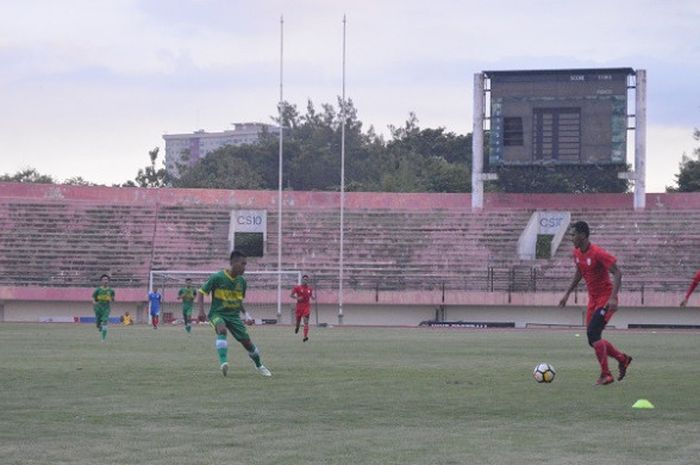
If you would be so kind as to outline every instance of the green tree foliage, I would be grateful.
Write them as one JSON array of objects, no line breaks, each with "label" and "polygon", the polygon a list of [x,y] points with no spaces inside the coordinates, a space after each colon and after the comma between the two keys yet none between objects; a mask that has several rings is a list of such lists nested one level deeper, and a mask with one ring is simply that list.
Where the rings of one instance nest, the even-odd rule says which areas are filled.
[{"label": "green tree foliage", "polygon": [[[666,188],[667,192],[696,192],[700,191],[700,147],[694,149],[693,153],[694,157],[691,158],[684,154],[679,165],[679,173],[675,175],[676,181],[676,186],[667,186]],[[696,141],[700,141],[700,130],[696,128],[693,136]]]},{"label": "green tree foliage", "polygon": [[237,147],[229,146],[216,151],[201,160],[174,182],[174,187],[191,187],[215,189],[259,189],[264,187],[262,174],[250,165],[248,159],[252,154],[243,146]]},{"label": "green tree foliage", "polygon": [[24,168],[13,175],[5,174],[0,176],[0,182],[11,182],[28,183],[51,184],[55,184],[56,182],[52,176],[39,173],[35,168]]},{"label": "green tree foliage", "polygon": [[418,125],[418,119],[412,112],[402,128],[389,127],[392,139],[387,144],[388,165],[385,165],[386,170],[382,180],[382,187],[386,190],[405,192],[467,192],[471,190],[471,136],[461,136],[445,132],[444,128],[432,129],[421,129]]},{"label": "green tree foliage", "polygon": [[81,186],[95,186],[99,184],[92,183],[91,181],[86,180],[80,176],[75,176],[65,180],[62,184],[66,185]]},{"label": "green tree foliage", "polygon": [[59,184],[79,186],[94,186],[99,185],[85,179],[80,176],[75,176],[60,182],[51,176],[39,173],[35,168],[25,168],[12,175],[8,174],[0,175],[0,182],[15,182],[28,183],[51,184]]},{"label": "green tree foliage", "polygon": [[410,151],[426,155],[440,156],[450,163],[465,164],[471,160],[471,148],[472,140],[471,133],[464,137],[450,132],[446,132],[444,128],[430,129],[421,129],[418,125],[418,120],[415,114],[411,112],[408,119],[403,127],[399,128],[390,125],[389,129],[393,140],[389,143],[389,147],[399,148],[402,152]]},{"label": "green tree foliage", "polygon": [[149,152],[150,164],[144,168],[139,170],[133,183],[129,181],[123,185],[129,187],[135,186],[142,187],[166,187],[170,185],[170,179],[165,168],[164,161],[162,163],[160,168],[156,168],[156,163],[159,153],[159,147],[156,147]]},{"label": "green tree foliage", "polygon": [[[318,109],[308,100],[304,114],[294,105],[282,102],[281,123],[285,129],[283,174],[284,188],[294,190],[338,191],[340,186],[342,127],[345,122],[345,183],[347,191],[424,192],[467,192],[470,188],[470,164],[471,136],[459,136],[442,129],[420,129],[414,113],[402,128],[390,127],[391,139],[388,143],[370,127],[365,131],[351,99],[344,104],[339,98],[336,105],[324,104]],[[235,189],[277,189],[278,183],[279,135],[264,132],[258,144],[224,147],[210,154],[190,168],[182,170],[182,176],[171,183],[176,187],[211,187]],[[274,121],[281,124],[278,116]]]}]

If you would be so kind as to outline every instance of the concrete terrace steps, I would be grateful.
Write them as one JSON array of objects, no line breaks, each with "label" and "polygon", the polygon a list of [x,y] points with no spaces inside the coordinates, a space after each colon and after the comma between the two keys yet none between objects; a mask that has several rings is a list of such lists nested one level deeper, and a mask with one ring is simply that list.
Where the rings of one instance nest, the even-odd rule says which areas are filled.
[{"label": "concrete terrace steps", "polygon": [[[426,279],[426,274],[431,274],[435,281],[463,283],[467,280],[475,281],[475,277],[479,278],[480,289],[487,276],[486,262],[494,263],[498,262],[484,244],[483,236],[495,237],[493,225],[484,224],[484,218],[441,211],[436,214],[421,212],[382,212],[361,212],[354,215],[346,215],[346,250],[348,245],[366,249],[375,260],[398,255],[403,265],[397,269],[371,267],[366,269],[345,270],[351,275],[351,281],[357,282],[397,280],[390,275],[401,274],[401,281],[419,282]],[[530,212],[519,212],[517,221],[509,214],[499,215],[488,222],[508,225],[499,232],[502,241],[512,243],[513,236],[517,237],[529,218]],[[312,230],[320,224],[329,229],[336,240],[340,217],[334,215],[331,221],[323,222],[306,214],[301,222],[306,229]],[[337,273],[337,259],[330,265],[325,265],[332,275],[328,279],[337,283],[337,277],[333,279],[333,273]],[[406,247],[419,247],[413,255],[406,251]],[[414,277],[408,268],[408,263],[416,265]],[[321,268],[321,264],[305,261],[306,265]],[[338,245],[327,248],[332,253],[337,254]],[[323,231],[312,235],[322,237],[329,232]],[[348,227],[347,219],[356,220]],[[455,279],[451,275],[456,273],[460,274]],[[313,216],[322,216],[317,211]],[[353,272],[362,273],[355,277]],[[319,269],[313,273],[323,273]],[[346,258],[346,264],[352,258]],[[285,244],[291,243],[286,239]]]},{"label": "concrete terrace steps", "polygon": [[0,204],[0,225],[4,229],[0,241],[4,250],[0,259],[0,283],[7,284],[62,286],[82,286],[97,279],[104,272],[110,273],[117,282],[134,282],[134,276],[140,276],[135,281],[142,281],[147,274],[152,248],[153,225],[155,209],[141,206],[113,205],[107,203],[77,202],[72,204],[54,201],[40,202],[24,202],[4,199]]},{"label": "concrete terrace steps", "polygon": [[[582,214],[572,212],[572,219],[579,217],[586,219],[592,227],[592,241],[608,250],[616,256],[623,271],[623,286],[643,286],[651,290],[658,289],[665,291],[679,287],[670,281],[680,273],[692,276],[692,272],[700,265],[700,261],[689,256],[689,251],[697,249],[700,244],[700,234],[695,232],[700,224],[700,214],[697,210],[649,211],[631,214],[616,212],[590,210]],[[548,281],[564,282],[571,279],[573,268],[570,256],[571,247],[564,244],[554,259],[540,269]]]},{"label": "concrete terrace steps", "polygon": [[[162,204],[156,202],[112,205],[107,201],[33,201],[2,198],[0,202],[0,225],[3,229],[0,257],[0,284],[24,277],[26,282],[58,286],[62,283],[93,282],[100,269],[106,269],[120,282],[145,284],[149,267],[175,269],[218,269],[225,264],[229,246],[228,237],[231,203],[209,204],[205,202]],[[488,268],[492,267],[499,280],[493,288],[507,290],[510,270],[516,269],[513,287],[526,291],[530,285],[530,269],[536,270],[538,286],[565,287],[574,273],[566,242],[554,259],[524,263],[516,257],[517,240],[535,208],[496,209],[475,214],[465,208],[406,209],[348,207],[345,211],[345,277],[351,288],[382,288],[412,289],[445,283],[458,289],[484,290],[488,284]],[[640,282],[658,281],[658,274],[680,269],[684,272],[693,266],[688,250],[695,250],[700,243],[700,213],[695,210],[652,210],[639,213],[620,209],[593,209],[572,209],[572,220],[587,219],[593,228],[593,240],[616,253],[622,266],[628,267],[625,276]],[[337,208],[318,208],[311,204],[283,209],[283,268],[303,268],[329,286],[337,285],[340,216]],[[275,208],[268,205],[267,257],[250,260],[250,269],[276,269],[277,227],[279,219]]]}]

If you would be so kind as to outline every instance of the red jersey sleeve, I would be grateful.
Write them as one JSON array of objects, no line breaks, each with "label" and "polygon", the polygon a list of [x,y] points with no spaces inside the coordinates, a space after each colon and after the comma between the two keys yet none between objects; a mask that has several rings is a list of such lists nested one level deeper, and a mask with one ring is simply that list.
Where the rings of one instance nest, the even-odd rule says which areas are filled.
[{"label": "red jersey sleeve", "polygon": [[605,250],[601,248],[597,248],[596,253],[596,258],[599,263],[606,269],[604,270],[609,270],[616,262],[616,257],[612,255]]},{"label": "red jersey sleeve", "polygon": [[686,300],[688,299],[695,289],[700,281],[700,271],[698,271],[695,275],[692,282],[691,283],[686,294],[685,299]]}]

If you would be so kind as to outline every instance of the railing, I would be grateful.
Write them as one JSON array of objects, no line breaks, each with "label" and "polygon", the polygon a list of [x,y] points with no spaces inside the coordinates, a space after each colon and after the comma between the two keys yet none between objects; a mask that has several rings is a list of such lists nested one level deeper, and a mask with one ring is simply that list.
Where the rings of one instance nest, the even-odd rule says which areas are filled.
[{"label": "railing", "polygon": [[[387,291],[426,291],[446,293],[453,291],[474,291],[495,293],[562,292],[568,287],[574,275],[573,266],[570,274],[549,275],[538,266],[520,266],[498,267],[489,266],[482,270],[471,270],[467,273],[457,273],[449,275],[428,272],[424,273],[415,270],[405,273],[374,271],[365,271],[361,269],[347,270],[344,281],[344,288],[351,290],[382,292]],[[73,268],[69,270],[55,270],[51,273],[38,273],[34,276],[24,273],[0,272],[0,285],[46,287],[93,286],[95,277]],[[693,273],[683,272],[684,278],[659,278],[650,273],[649,277],[633,276],[623,277],[623,290],[630,292],[676,292],[686,291]],[[129,287],[147,286],[147,279],[124,271],[112,274],[112,284],[116,286]],[[309,270],[319,286],[329,289],[338,287],[337,268],[324,270]],[[100,268],[95,264],[91,264],[85,270],[94,271]],[[578,289],[585,289],[583,281]]]},{"label": "railing", "polygon": [[[569,286],[574,275],[573,267],[570,275],[547,276],[545,272],[537,267],[514,266],[512,267],[487,267],[484,272],[467,276],[411,275],[378,277],[374,275],[364,277],[360,274],[348,276],[344,279],[344,288],[348,290],[365,291],[374,291],[377,301],[381,292],[392,291],[414,291],[439,292],[444,297],[452,292],[473,291],[495,293],[517,293],[564,292]],[[642,303],[649,292],[663,292],[682,294],[688,287],[691,274],[687,279],[671,278],[659,279],[653,276],[645,277],[623,277],[622,289],[626,292],[636,292],[640,294]],[[316,287],[328,289],[337,289],[338,285],[337,275],[322,273],[315,275]],[[581,280],[574,293],[586,293],[585,285]]]}]

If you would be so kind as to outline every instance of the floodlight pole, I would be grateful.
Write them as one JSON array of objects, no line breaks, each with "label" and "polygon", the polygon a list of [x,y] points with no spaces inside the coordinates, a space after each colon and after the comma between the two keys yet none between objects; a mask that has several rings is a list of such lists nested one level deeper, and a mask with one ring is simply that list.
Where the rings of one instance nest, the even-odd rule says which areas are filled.
[{"label": "floodlight pole", "polygon": [[483,208],[484,197],[483,190],[483,130],[485,99],[484,90],[484,73],[474,73],[473,101],[473,120],[472,143],[472,184],[471,205],[473,211],[481,211]]},{"label": "floodlight pole", "polygon": [[283,108],[284,104],[283,95],[283,24],[284,26],[283,15],[280,19],[280,93],[278,109],[279,115],[279,142],[278,177],[278,217],[277,232],[278,244],[277,257],[278,261],[277,308],[277,320],[281,323],[282,310],[281,306],[282,290],[282,277],[281,273],[282,269],[282,215],[283,207],[282,203],[283,175],[283,131],[284,127],[283,116]]},{"label": "floodlight pole", "polygon": [[638,69],[635,73],[635,168],[634,210],[645,210],[645,197],[646,191],[645,187],[646,175],[646,121],[647,117],[646,98],[646,91],[647,85],[646,70]]},{"label": "floodlight pole", "polygon": [[343,289],[344,267],[344,212],[345,190],[345,127],[346,111],[345,88],[346,45],[346,17],[344,14],[343,20],[342,55],[342,68],[341,127],[341,163],[340,196],[340,239],[339,266],[338,321],[339,325],[343,323]]}]

